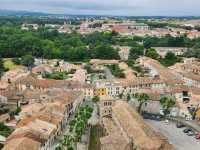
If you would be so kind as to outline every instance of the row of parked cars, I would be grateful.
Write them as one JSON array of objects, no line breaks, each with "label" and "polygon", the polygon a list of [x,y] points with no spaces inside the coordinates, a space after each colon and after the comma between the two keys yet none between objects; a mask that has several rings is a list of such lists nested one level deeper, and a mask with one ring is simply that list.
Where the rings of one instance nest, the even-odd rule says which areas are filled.
[{"label": "row of parked cars", "polygon": [[[195,136],[196,139],[200,140],[200,132],[198,132],[198,133],[193,130],[192,128],[188,127],[184,124],[180,122],[179,121],[176,125],[177,128],[184,128],[183,131],[183,132],[189,136]],[[142,115],[144,119],[148,119],[158,121],[160,121],[164,119],[162,115],[153,114],[149,113],[143,112]],[[165,123],[168,124],[169,122],[169,120],[165,120]]]},{"label": "row of parked cars", "polygon": [[188,127],[185,126],[187,125],[182,124],[184,123],[178,122],[176,125],[177,128],[184,128],[183,132],[189,136],[195,136],[196,139],[200,140],[200,133],[199,132],[195,132],[192,128]]}]

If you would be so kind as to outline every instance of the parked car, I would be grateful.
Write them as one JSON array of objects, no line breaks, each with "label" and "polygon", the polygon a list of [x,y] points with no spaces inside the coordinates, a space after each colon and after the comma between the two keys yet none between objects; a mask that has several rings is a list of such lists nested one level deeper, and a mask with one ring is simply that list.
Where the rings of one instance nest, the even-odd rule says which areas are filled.
[{"label": "parked car", "polygon": [[165,124],[169,125],[167,124],[169,124],[169,120],[166,119],[165,122]]},{"label": "parked car", "polygon": [[154,114],[143,112],[142,115],[144,119],[148,119],[157,121],[161,121],[162,117],[161,115]]},{"label": "parked car", "polygon": [[186,126],[180,122],[179,121],[176,125],[177,128],[182,128]]},{"label": "parked car", "polygon": [[188,134],[186,135],[190,136],[194,136],[196,134],[192,131],[190,131],[186,133]]},{"label": "parked car", "polygon": [[200,133],[197,133],[195,137],[196,139],[200,139]]},{"label": "parked car", "polygon": [[185,120],[187,121],[191,121],[193,119],[190,117],[186,117]]},{"label": "parked car", "polygon": [[193,130],[191,128],[187,128],[182,131],[185,133],[187,133]]}]

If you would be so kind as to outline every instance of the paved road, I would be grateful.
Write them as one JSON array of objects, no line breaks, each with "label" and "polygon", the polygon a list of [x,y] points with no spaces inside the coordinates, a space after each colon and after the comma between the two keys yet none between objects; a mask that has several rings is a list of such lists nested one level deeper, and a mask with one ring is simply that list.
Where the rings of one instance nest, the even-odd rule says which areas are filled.
[{"label": "paved road", "polygon": [[170,143],[174,145],[177,150],[200,150],[200,139],[199,141],[195,139],[196,138],[192,136],[192,137],[187,136],[184,132],[183,134],[183,129],[177,129],[175,123],[171,122],[168,125],[161,121],[145,120],[145,122],[153,128],[156,132],[160,132],[161,133],[166,137],[167,137]]},{"label": "paved road", "polygon": [[180,122],[181,122],[186,125],[189,126],[195,130],[199,132],[200,132],[200,125],[199,125],[193,121],[186,121],[185,119],[177,118],[172,119]]}]

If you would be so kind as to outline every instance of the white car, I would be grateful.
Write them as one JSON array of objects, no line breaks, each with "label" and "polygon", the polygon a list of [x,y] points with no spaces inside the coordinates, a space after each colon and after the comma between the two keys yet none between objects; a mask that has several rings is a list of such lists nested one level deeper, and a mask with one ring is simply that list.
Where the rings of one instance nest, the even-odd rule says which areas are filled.
[{"label": "white car", "polygon": [[165,124],[169,125],[167,124],[169,124],[169,120],[166,119],[165,122]]},{"label": "white car", "polygon": [[191,121],[193,119],[190,117],[186,117],[185,120],[187,121]]}]

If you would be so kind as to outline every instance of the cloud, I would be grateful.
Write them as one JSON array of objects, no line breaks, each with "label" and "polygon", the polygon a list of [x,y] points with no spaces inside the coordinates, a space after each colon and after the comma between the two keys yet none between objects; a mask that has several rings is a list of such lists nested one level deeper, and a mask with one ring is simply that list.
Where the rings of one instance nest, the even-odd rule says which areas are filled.
[{"label": "cloud", "polygon": [[0,9],[24,10],[33,11],[37,11],[55,13],[81,14],[100,14],[123,15],[136,15],[134,16],[141,15],[200,15],[200,13],[198,10],[198,6],[200,6],[200,0],[0,0]]}]

